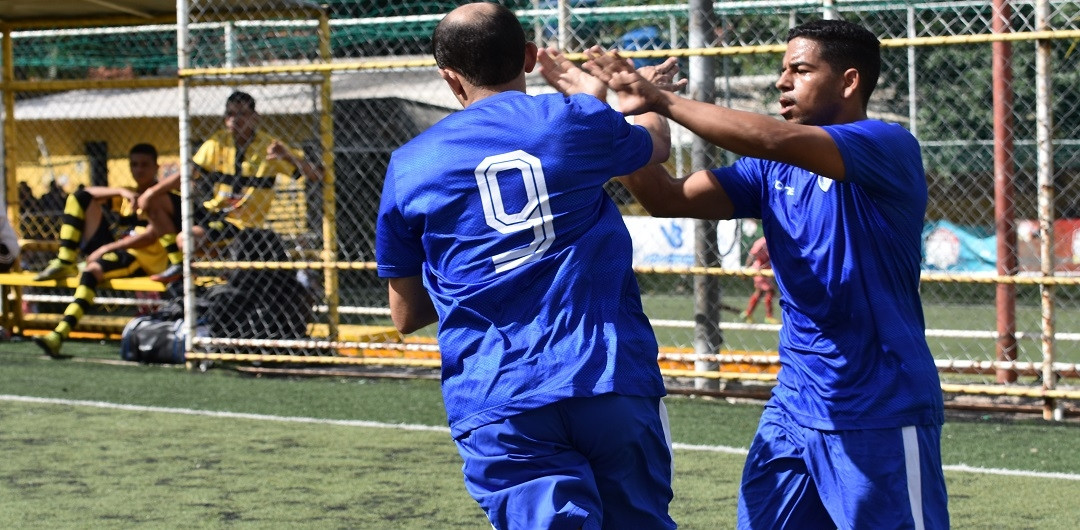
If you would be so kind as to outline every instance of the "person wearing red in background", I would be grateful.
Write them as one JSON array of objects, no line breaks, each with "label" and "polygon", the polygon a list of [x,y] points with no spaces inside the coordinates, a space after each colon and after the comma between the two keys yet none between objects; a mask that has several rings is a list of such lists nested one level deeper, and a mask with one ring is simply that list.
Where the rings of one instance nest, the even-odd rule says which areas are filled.
[{"label": "person wearing red in background", "polygon": [[[765,323],[776,324],[780,322],[774,315],[773,299],[776,291],[772,278],[764,275],[757,275],[753,277],[754,290],[742,315],[743,319],[748,323],[753,322],[753,314],[760,299],[764,296],[765,316]],[[752,245],[748,253],[746,266],[758,270],[772,269],[765,237],[760,237]]]}]

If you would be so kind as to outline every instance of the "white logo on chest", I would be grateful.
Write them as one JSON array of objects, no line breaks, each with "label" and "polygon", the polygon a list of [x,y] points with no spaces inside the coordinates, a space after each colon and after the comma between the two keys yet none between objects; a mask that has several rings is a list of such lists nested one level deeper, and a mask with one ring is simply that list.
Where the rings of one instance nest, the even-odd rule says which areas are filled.
[{"label": "white logo on chest", "polygon": [[834,183],[833,179],[830,179],[822,176],[818,176],[817,181],[818,187],[824,192],[828,192]]},{"label": "white logo on chest", "polygon": [[774,182],[774,189],[780,191],[785,194],[790,196],[794,196],[794,188],[790,186],[786,186],[785,184],[778,180]]}]

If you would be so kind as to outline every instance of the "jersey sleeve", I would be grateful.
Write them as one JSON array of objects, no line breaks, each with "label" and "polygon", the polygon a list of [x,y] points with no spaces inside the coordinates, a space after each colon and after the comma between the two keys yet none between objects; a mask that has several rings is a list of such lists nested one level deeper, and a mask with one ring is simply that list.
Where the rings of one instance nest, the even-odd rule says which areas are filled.
[{"label": "jersey sleeve", "polygon": [[860,122],[824,127],[834,140],[843,158],[845,169],[845,181],[855,183],[871,194],[890,200],[905,200],[912,189],[920,186],[912,179],[925,179],[918,143],[911,134],[900,126],[875,120],[865,120]]},{"label": "jersey sleeve", "polygon": [[733,165],[711,170],[713,175],[731,200],[734,207],[734,213],[733,218],[753,218],[760,219],[765,198],[763,193],[765,184],[763,166],[764,161],[746,157],[737,160]]},{"label": "jersey sleeve", "polygon": [[193,177],[199,177],[202,172],[212,173],[220,170],[215,163],[215,153],[220,145],[220,141],[217,134],[203,142],[192,158],[192,162],[203,170],[202,171],[193,173]]},{"label": "jersey sleeve", "polygon": [[385,278],[420,276],[425,257],[421,237],[409,225],[399,203],[396,190],[395,165],[392,157],[382,191],[376,227],[376,259],[378,276]]},{"label": "jersey sleeve", "polygon": [[642,126],[629,123],[623,114],[611,108],[607,103],[589,95],[581,94],[570,97],[570,101],[579,106],[581,112],[594,117],[590,121],[607,130],[597,132],[597,138],[611,138],[607,151],[596,153],[597,159],[611,161],[608,178],[626,175],[646,165],[652,156],[653,145],[652,138],[647,129]]}]

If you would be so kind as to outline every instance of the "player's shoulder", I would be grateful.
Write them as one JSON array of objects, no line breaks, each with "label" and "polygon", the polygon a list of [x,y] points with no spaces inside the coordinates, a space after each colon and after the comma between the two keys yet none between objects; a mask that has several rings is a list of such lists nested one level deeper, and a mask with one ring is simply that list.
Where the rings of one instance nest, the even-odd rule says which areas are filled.
[{"label": "player's shoulder", "polygon": [[559,94],[550,94],[552,101],[561,101],[562,104],[584,114],[601,114],[614,115],[618,113],[612,109],[608,103],[590,94],[580,93],[567,96],[562,96]]},{"label": "player's shoulder", "polygon": [[263,129],[260,128],[256,129],[252,143],[262,146],[268,145],[276,140],[288,147],[290,147],[287,143],[271,135]]},{"label": "player's shoulder", "polygon": [[208,149],[219,149],[232,143],[232,138],[230,133],[227,130],[221,129],[216,131],[203,141],[199,150],[204,151]]},{"label": "player's shoulder", "polygon": [[884,121],[876,119],[866,119],[853,122],[824,126],[834,136],[858,136],[876,139],[880,141],[906,141],[915,142],[915,138],[908,130],[898,123]]}]

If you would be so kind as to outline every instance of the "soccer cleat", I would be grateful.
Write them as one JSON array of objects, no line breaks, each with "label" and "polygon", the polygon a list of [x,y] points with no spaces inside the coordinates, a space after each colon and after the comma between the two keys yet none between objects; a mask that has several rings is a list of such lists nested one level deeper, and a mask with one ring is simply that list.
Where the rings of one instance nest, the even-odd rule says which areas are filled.
[{"label": "soccer cleat", "polygon": [[172,283],[183,277],[183,265],[180,263],[169,265],[165,270],[160,273],[150,276],[151,280],[163,283]]},{"label": "soccer cleat", "polygon": [[764,321],[768,324],[779,324],[780,322],[781,321],[777,318],[773,317],[765,317]]},{"label": "soccer cleat", "polygon": [[60,351],[63,341],[59,333],[53,331],[43,336],[37,336],[33,338],[34,343],[38,345],[43,350],[46,355],[55,359],[64,359],[71,356],[61,354]]},{"label": "soccer cleat", "polygon": [[746,312],[742,312],[740,316],[741,316],[742,320],[747,323],[753,323],[754,321],[752,314]]},{"label": "soccer cleat", "polygon": [[52,259],[45,269],[40,272],[34,277],[34,281],[42,281],[62,279],[78,275],[78,269],[76,265],[63,262],[58,259]]}]

